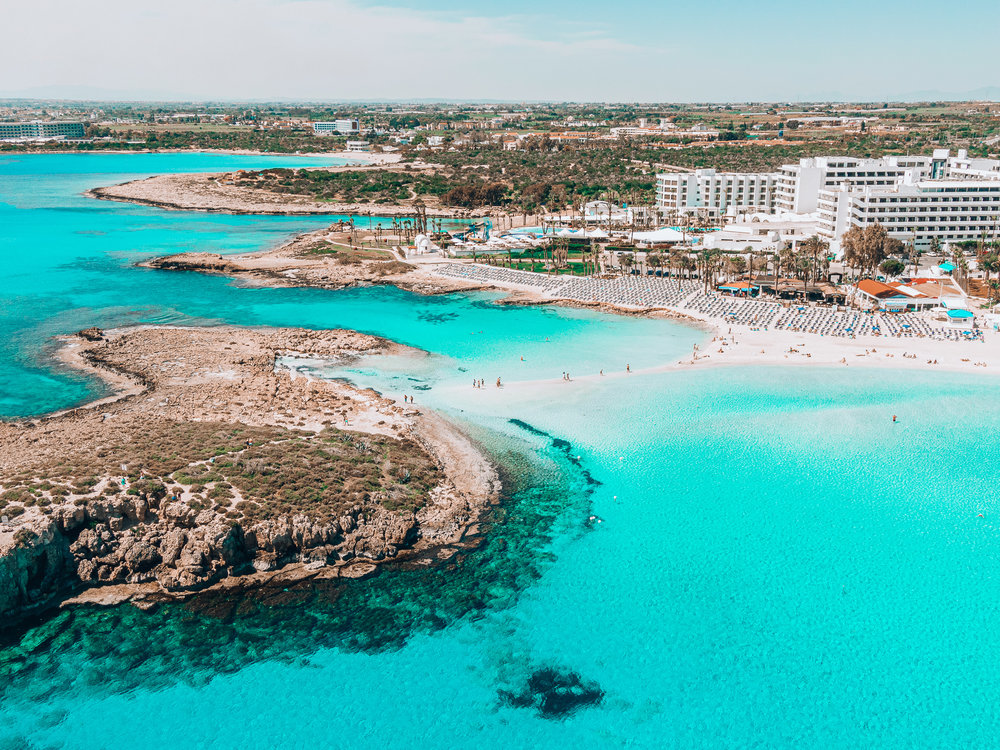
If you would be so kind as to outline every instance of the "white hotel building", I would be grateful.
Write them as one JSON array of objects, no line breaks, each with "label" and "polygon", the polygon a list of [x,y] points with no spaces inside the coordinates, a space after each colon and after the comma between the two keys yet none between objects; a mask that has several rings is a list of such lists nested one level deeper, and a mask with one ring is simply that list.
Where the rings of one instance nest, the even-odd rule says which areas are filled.
[{"label": "white hotel building", "polygon": [[850,227],[882,223],[891,236],[926,249],[934,237],[943,243],[995,236],[1000,228],[1000,160],[970,159],[963,150],[953,158],[947,150],[936,150],[932,156],[889,156],[878,159],[859,159],[848,157],[818,157],[782,166],[778,172],[767,174],[716,173],[710,169],[681,174],[669,173],[657,175],[657,205],[663,211],[717,216],[776,211],[818,216],[818,233],[836,244]]},{"label": "white hotel building", "polygon": [[657,207],[662,211],[679,215],[701,215],[713,218],[740,213],[772,213],[775,208],[775,185],[777,177],[775,173],[735,173],[717,172],[713,169],[701,169],[688,173],[662,173],[657,175],[656,196]]},{"label": "white hotel building", "polygon": [[360,133],[360,125],[359,120],[353,119],[338,119],[338,120],[326,122],[313,122],[313,129],[314,135],[322,136],[325,135],[355,135]]},{"label": "white hotel building", "polygon": [[891,187],[851,189],[847,186],[819,191],[818,234],[837,242],[851,226],[863,227],[877,223],[882,224],[890,235],[903,241],[913,240],[918,248],[926,249],[935,237],[941,244],[966,240],[977,240],[984,236],[993,239],[1000,228],[1000,175],[995,179],[916,179],[908,174],[902,183]]},{"label": "white hotel building", "polygon": [[811,213],[817,210],[819,191],[835,188],[845,183],[857,188],[878,187],[889,187],[901,181],[907,172],[915,170],[922,176],[934,176],[934,160],[930,157],[889,156],[878,159],[861,159],[849,157],[820,157],[803,159],[797,164],[783,165],[777,173],[776,204],[780,210],[797,213]]}]

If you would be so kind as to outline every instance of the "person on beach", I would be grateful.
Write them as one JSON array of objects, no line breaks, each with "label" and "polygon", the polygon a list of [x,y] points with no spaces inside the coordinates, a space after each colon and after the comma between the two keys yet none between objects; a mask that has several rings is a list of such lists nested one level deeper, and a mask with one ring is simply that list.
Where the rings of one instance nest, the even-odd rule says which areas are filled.
[{"label": "person on beach", "polygon": [[627,363],[626,368],[626,372],[630,373],[631,372],[630,368],[630,364]]},{"label": "person on beach", "polygon": [[501,381],[499,377],[498,376],[496,383],[496,387],[499,388],[501,387]]}]

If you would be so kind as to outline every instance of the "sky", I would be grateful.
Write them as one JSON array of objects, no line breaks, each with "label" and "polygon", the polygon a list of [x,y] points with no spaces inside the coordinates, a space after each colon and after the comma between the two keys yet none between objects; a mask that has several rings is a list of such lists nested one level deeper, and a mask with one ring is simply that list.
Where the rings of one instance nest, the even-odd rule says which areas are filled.
[{"label": "sky", "polygon": [[85,96],[123,98],[338,101],[364,99],[646,102],[844,100],[884,100],[928,92],[959,94],[1000,85],[993,38],[1000,23],[1000,0],[844,0],[789,2],[589,0],[73,0],[31,0],[6,6],[0,19],[5,31],[0,49],[0,96]]}]

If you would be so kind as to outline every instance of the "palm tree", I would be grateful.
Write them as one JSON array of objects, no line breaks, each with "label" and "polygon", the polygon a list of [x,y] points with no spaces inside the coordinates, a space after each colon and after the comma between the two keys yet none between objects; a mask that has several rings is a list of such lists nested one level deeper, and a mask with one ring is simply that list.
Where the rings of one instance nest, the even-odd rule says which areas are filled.
[{"label": "palm tree", "polygon": [[1000,272],[1000,255],[994,252],[983,255],[983,256],[979,264],[985,275],[985,283],[989,286],[991,273],[996,272]]},{"label": "palm tree", "polygon": [[[859,227],[853,226],[843,234],[841,241],[841,245],[843,252],[843,262],[846,267],[854,269],[859,269],[862,264],[864,237],[863,230]],[[856,287],[856,282],[852,289],[850,304],[853,304]]]},{"label": "palm tree", "polygon": [[691,273],[696,267],[696,262],[689,254],[683,254],[680,261],[680,268],[685,272],[686,278],[690,279]]},{"label": "palm tree", "polygon": [[655,275],[656,271],[662,266],[662,258],[657,252],[647,252],[646,257],[646,264],[653,270]]},{"label": "palm tree", "polygon": [[707,294],[710,281],[710,275],[714,277],[716,266],[718,251],[710,249],[704,248],[697,253],[703,285],[703,291]]},{"label": "palm tree", "polygon": [[631,252],[624,252],[619,255],[619,265],[623,270],[628,268],[629,272],[635,263],[635,258]]},{"label": "palm tree", "polygon": [[802,244],[803,251],[812,258],[811,273],[813,284],[815,287],[818,255],[825,254],[829,247],[829,243],[822,239],[818,235],[814,235],[805,240]]},{"label": "palm tree", "polygon": [[724,267],[727,275],[730,280],[746,271],[746,261],[741,255],[732,255],[725,258]]},{"label": "palm tree", "polygon": [[674,275],[679,276],[684,266],[684,259],[687,254],[678,248],[671,248],[669,255],[669,264]]},{"label": "palm tree", "polygon": [[795,271],[797,256],[791,244],[786,242],[779,252],[782,266],[784,268],[788,271]]}]

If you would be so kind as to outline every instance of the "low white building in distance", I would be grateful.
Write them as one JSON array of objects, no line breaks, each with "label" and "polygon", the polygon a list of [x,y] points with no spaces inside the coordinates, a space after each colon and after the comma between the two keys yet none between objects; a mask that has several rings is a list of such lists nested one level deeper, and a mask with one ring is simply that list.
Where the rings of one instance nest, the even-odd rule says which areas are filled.
[{"label": "low white building in distance", "polygon": [[368,152],[370,149],[370,145],[368,141],[360,140],[348,140],[346,143],[346,151],[359,153],[364,152]]},{"label": "low white building in distance", "polygon": [[708,127],[702,124],[696,124],[689,129],[680,129],[675,124],[665,120],[661,120],[659,126],[649,125],[645,119],[639,119],[639,126],[618,126],[610,129],[610,137],[615,138],[623,137],[634,138],[643,138],[656,139],[668,137],[673,138],[692,138],[702,140],[714,140],[719,137],[720,131]]},{"label": "low white building in distance", "polygon": [[313,123],[313,131],[315,135],[350,135],[360,133],[360,125],[359,120],[353,119],[340,119],[330,122],[317,122]]},{"label": "low white building in distance", "polygon": [[[630,226],[634,224],[641,226],[652,223],[654,218],[647,207],[639,206],[621,206],[608,201],[593,201],[585,203],[582,207],[583,220],[588,223],[609,223],[613,225]],[[573,217],[559,217],[563,219],[570,219]]]}]

